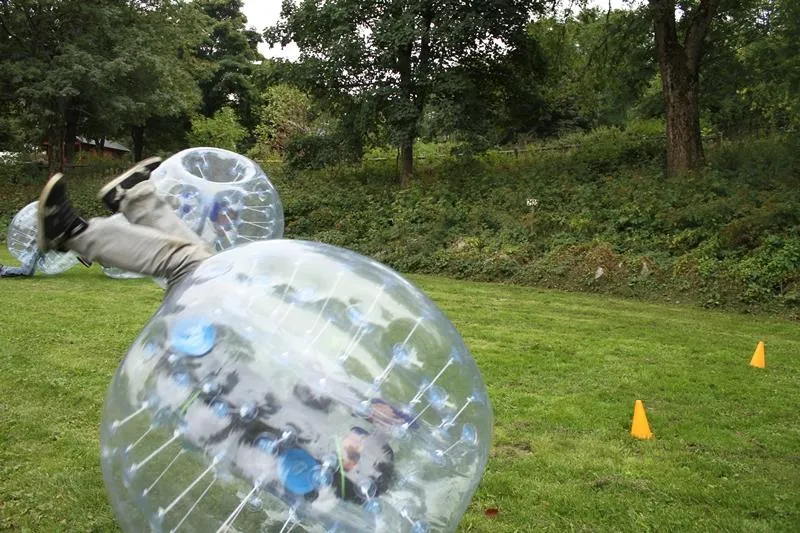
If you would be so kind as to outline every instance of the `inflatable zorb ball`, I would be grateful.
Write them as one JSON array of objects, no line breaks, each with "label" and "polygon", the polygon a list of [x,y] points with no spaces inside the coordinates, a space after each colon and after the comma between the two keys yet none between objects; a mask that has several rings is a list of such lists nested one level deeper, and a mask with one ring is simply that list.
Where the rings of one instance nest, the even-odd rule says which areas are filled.
[{"label": "inflatable zorb ball", "polygon": [[102,270],[105,275],[114,279],[137,279],[144,278],[145,276],[134,272],[126,271],[122,269],[115,267],[102,267]]},{"label": "inflatable zorb ball", "polygon": [[116,267],[102,267],[103,273],[107,276],[114,279],[139,279],[145,277],[145,276],[134,272],[130,272]]},{"label": "inflatable zorb ball", "polygon": [[[9,225],[7,235],[7,245],[10,252],[20,263],[26,264],[34,258],[38,252],[37,236],[38,224],[38,202],[34,201],[28,204],[19,211],[12,219]],[[49,251],[39,258],[36,264],[36,270],[44,274],[53,275],[62,273],[75,266],[78,262],[77,254],[70,252]]]},{"label": "inflatable zorb ball", "polygon": [[102,420],[101,455],[105,481],[115,513],[126,532],[213,532],[418,533],[455,531],[483,474],[491,440],[492,414],[482,376],[458,332],[431,300],[395,272],[361,255],[325,244],[272,239],[240,246],[214,255],[176,287],[131,346],[110,386]]},{"label": "inflatable zorb ball", "polygon": [[176,213],[194,231],[218,251],[243,243],[261,240],[282,238],[284,229],[284,217],[282,204],[278,192],[258,164],[248,158],[233,152],[217,148],[202,147],[188,149],[178,153],[165,160],[151,175],[150,179],[160,196],[166,200]]}]

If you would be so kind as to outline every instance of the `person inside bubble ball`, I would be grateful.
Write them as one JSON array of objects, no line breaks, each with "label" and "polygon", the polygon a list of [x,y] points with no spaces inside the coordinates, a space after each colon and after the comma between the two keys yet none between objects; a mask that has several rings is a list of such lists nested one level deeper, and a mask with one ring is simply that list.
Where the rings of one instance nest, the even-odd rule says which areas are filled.
[{"label": "person inside bubble ball", "polygon": [[[324,507],[332,497],[360,505],[389,491],[395,476],[395,453],[392,447],[392,426],[409,422],[408,417],[382,399],[375,398],[367,403],[368,408],[349,411],[352,421],[342,426],[340,416],[349,410],[347,406],[301,382],[296,383],[290,395],[281,396],[256,385],[264,377],[247,371],[242,366],[247,360],[238,361],[224,350],[211,357],[194,361],[182,370],[181,381],[196,391],[187,398],[181,392],[174,403],[166,395],[159,402],[181,416],[182,437],[196,448],[217,453],[221,450],[232,451],[231,459],[244,476],[264,483],[270,491],[290,499],[300,498],[309,503],[317,502]],[[156,376],[164,391],[170,390],[175,377],[168,360],[160,360],[156,367]],[[269,476],[264,477],[263,463],[256,459],[262,453],[270,454],[278,466]],[[314,472],[324,473],[325,481],[315,478]]]},{"label": "person inside bubble ball", "polygon": [[[395,474],[395,457],[391,442],[391,432],[387,430],[387,425],[408,423],[407,417],[382,399],[371,399],[367,412],[353,413],[355,420],[344,435],[337,434],[337,425],[329,426],[327,417],[335,407],[335,402],[331,398],[317,394],[307,386],[298,384],[294,390],[293,398],[297,401],[285,403],[277,410],[267,408],[262,411],[273,411],[273,416],[266,416],[268,422],[286,425],[286,420],[294,420],[290,425],[294,437],[292,446],[300,446],[320,469],[333,452],[335,459],[330,465],[330,487],[334,496],[346,501],[363,504],[370,498],[379,496],[389,489]],[[320,495],[319,491],[312,490],[303,496],[308,501],[315,501]],[[277,437],[282,432],[273,427],[270,432]],[[380,415],[380,424],[375,415]]]},{"label": "person inside bubble ball", "polygon": [[[334,491],[339,498],[362,503],[368,496],[353,481],[359,479],[370,478],[374,484],[375,495],[380,495],[388,489],[394,472],[394,452],[385,436],[377,434],[372,434],[360,426],[353,426],[341,442],[339,452],[341,456],[338,475],[334,477]],[[336,483],[336,477],[340,479],[341,483]]]},{"label": "person inside bubble ball", "polygon": [[[334,492],[342,499],[363,503],[368,497],[354,480],[371,478],[376,497],[388,490],[395,473],[394,460],[394,451],[390,444],[390,431],[375,430],[371,432],[360,426],[353,426],[339,444],[340,463],[337,472],[340,483],[333,482]],[[415,426],[413,419],[381,398],[373,398],[369,403],[369,408],[363,417],[366,421],[384,428],[405,424],[411,427]]]},{"label": "person inside bubble ball", "polygon": [[411,427],[415,426],[413,417],[401,411],[382,399],[378,398],[373,398],[370,402],[370,408],[368,417],[368,421],[381,423],[387,425],[396,425],[407,424]]},{"label": "person inside bubble ball", "polygon": [[25,258],[20,266],[14,266],[0,265],[0,278],[5,277],[30,277],[34,275],[38,261],[45,255],[41,251],[37,250],[37,252]]},{"label": "person inside bubble ball", "polygon": [[38,208],[38,228],[37,243],[40,251],[73,251],[88,261],[96,261],[102,265],[158,278],[166,279],[168,292],[205,260],[214,254],[214,250],[186,225],[156,193],[154,185],[149,182],[150,175],[161,163],[161,158],[150,158],[140,162],[101,188],[97,196],[113,214],[122,213],[130,224],[113,217],[98,217],[87,220],[77,214],[69,202],[65,177],[59,173],[51,177],[41,192]]},{"label": "person inside bubble ball", "polygon": [[[35,253],[25,258],[20,266],[10,266],[0,264],[0,278],[25,277],[32,277],[35,273],[39,261],[46,255],[41,251],[37,249]],[[79,262],[88,268],[93,264],[91,262],[81,257],[78,257]]]}]

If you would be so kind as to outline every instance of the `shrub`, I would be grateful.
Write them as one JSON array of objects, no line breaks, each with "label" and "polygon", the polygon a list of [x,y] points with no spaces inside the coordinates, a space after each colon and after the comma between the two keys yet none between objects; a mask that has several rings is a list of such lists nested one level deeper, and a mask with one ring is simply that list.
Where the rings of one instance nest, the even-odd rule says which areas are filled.
[{"label": "shrub", "polygon": [[[432,157],[417,161],[414,184],[403,190],[394,185],[395,160],[371,161],[304,170],[265,164],[284,201],[287,237],[317,240],[353,249],[405,272],[433,273],[467,279],[511,282],[663,300],[691,301],[700,305],[748,310],[774,310],[790,316],[800,316],[800,190],[797,167],[785,163],[797,159],[789,137],[724,142],[708,147],[709,169],[678,179],[665,179],[658,155],[661,149],[649,134],[656,128],[649,123],[623,130],[606,130],[565,139],[578,146],[518,154],[487,153],[471,158]],[[38,195],[39,184],[0,184],[0,225],[5,225],[16,210]],[[89,216],[103,211],[93,196],[104,178],[88,176],[70,185],[77,207]],[[726,161],[725,157],[738,158],[742,172]],[[596,278],[597,268],[603,267],[603,275]],[[751,153],[752,160],[735,155]]]}]

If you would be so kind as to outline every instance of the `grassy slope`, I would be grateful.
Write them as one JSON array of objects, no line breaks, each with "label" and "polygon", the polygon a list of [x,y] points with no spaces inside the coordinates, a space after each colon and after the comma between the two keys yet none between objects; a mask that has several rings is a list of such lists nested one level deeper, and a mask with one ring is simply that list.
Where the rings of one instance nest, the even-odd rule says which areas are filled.
[{"label": "grassy slope", "polygon": [[[789,318],[800,318],[800,155],[797,138],[774,135],[707,144],[709,167],[694,175],[665,180],[662,169],[661,123],[629,125],[624,132],[603,128],[565,141],[580,147],[529,152],[518,157],[490,152],[476,159],[434,158],[417,161],[412,187],[398,189],[394,161],[366,161],[361,165],[295,172],[281,165],[265,164],[283,200],[287,236],[325,242],[358,251],[402,271],[478,281],[498,281],[545,288],[586,292],[665,303],[680,302],[707,307],[762,313],[767,311]],[[71,197],[79,212],[89,217],[106,213],[95,195],[114,169],[87,167],[68,174]],[[0,244],[5,236],[5,226],[19,209],[38,196],[42,184],[25,178],[19,185],[0,181]],[[541,147],[556,148],[560,140]],[[606,274],[596,279],[599,266]]]},{"label": "grassy slope", "polygon": [[[462,525],[462,531],[501,533],[523,531],[791,531],[800,523],[800,392],[800,335],[795,322],[648,304],[599,297],[413,276],[454,321],[475,355],[487,381],[495,410],[495,439],[489,469]],[[103,488],[98,455],[98,425],[106,388],[128,344],[160,302],[161,290],[148,280],[118,281],[105,278],[98,269],[77,267],[63,276],[0,280],[0,305],[5,312],[0,322],[0,531],[116,531]],[[634,399],[644,400],[656,438],[652,441],[634,441],[628,434]],[[758,339],[767,341],[767,370],[756,370],[747,364]],[[500,508],[496,519],[485,518],[483,511],[490,506]]]}]

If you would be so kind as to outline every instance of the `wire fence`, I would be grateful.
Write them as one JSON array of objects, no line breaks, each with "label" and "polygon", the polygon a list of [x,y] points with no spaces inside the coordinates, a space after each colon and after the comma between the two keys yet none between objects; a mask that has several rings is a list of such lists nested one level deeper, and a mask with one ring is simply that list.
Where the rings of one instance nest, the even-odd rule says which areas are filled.
[{"label": "wire fence", "polygon": [[[550,141],[546,144],[538,144],[528,143],[515,147],[498,148],[486,150],[482,155],[502,155],[518,157],[523,154],[547,152],[564,152],[583,147],[586,143],[562,143]],[[445,159],[465,155],[454,151],[440,151],[420,153],[420,149],[415,149],[414,160],[435,159]],[[362,161],[378,162],[383,161],[396,161],[399,157],[399,149],[394,156],[365,156]],[[666,142],[666,135],[642,135],[640,140]],[[709,134],[703,136],[703,143],[711,143],[723,140],[721,136]],[[285,160],[275,157],[260,161],[267,164],[282,164]]]},{"label": "wire fence", "polygon": [[[114,159],[107,162],[93,162],[89,163],[65,165],[63,172],[75,179],[93,178],[109,176],[121,173],[128,168],[131,164],[128,160]],[[564,152],[583,147],[585,143],[560,143],[551,141],[546,144],[538,145],[531,143],[514,147],[491,149],[481,153],[488,156],[494,155],[519,157],[524,154],[548,152]],[[21,170],[20,178],[15,180],[13,176],[5,175],[0,171],[0,178],[14,182],[19,181],[40,181],[47,178],[49,171],[46,163],[40,162],[15,163]],[[414,160],[428,160],[445,159],[462,156],[457,150],[425,151],[417,149],[414,155]],[[399,157],[399,150],[395,155],[365,156],[361,162],[397,161]],[[260,164],[282,165],[285,161],[277,156],[266,159],[259,159]],[[642,141],[666,141],[665,135],[644,135]],[[713,135],[703,135],[703,143],[710,143],[723,140],[721,136]],[[0,160],[0,167],[5,166]]]},{"label": "wire fence", "polygon": [[[0,163],[0,181],[15,183],[21,183],[40,182],[45,180],[52,174],[47,163],[41,162],[16,162],[12,163]],[[96,162],[64,165],[60,172],[76,180],[113,176],[121,173],[131,166],[131,162],[124,160],[114,160],[100,163]]]}]

